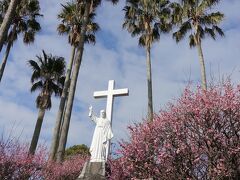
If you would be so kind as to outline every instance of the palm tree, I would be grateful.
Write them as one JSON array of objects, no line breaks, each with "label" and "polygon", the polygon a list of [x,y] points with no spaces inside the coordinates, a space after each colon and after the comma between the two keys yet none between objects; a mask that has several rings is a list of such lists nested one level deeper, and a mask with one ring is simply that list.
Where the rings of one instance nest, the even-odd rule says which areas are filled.
[{"label": "palm tree", "polygon": [[[7,44],[5,55],[0,67],[0,83],[2,78],[4,71],[8,58],[11,48],[13,44],[17,39],[19,34],[23,34],[23,41],[25,44],[29,44],[34,42],[36,33],[41,30],[41,25],[37,22],[37,18],[42,15],[39,14],[40,8],[39,2],[36,0],[22,0],[20,5],[17,6],[15,14],[12,20],[7,38],[5,41]],[[3,2],[5,6],[9,3],[9,0],[4,0],[4,2]]]},{"label": "palm tree", "polygon": [[[59,144],[57,152],[57,156],[56,158],[57,162],[61,162],[63,159],[67,140],[68,132],[70,121],[73,104],[75,92],[76,90],[77,80],[82,59],[83,52],[85,40],[85,36],[87,31],[87,26],[89,22],[90,18],[90,14],[95,12],[96,9],[102,1],[100,0],[78,0],[77,2],[78,6],[84,6],[84,13],[82,18],[81,19],[82,24],[80,34],[80,39],[78,44],[77,44],[75,57],[74,60],[75,62],[72,74],[71,82],[70,82],[68,98],[66,105],[66,110],[64,115],[62,128],[60,137],[59,142]],[[108,0],[115,4],[119,1],[117,0]]]},{"label": "palm tree", "polygon": [[[11,1],[6,12],[5,13],[1,12],[1,19],[0,36],[0,51],[1,51],[5,40],[9,29],[10,27],[15,14],[18,3],[19,4],[21,0],[11,0]],[[0,5],[4,4],[4,2],[0,2],[2,3]]]},{"label": "palm tree", "polygon": [[37,121],[35,127],[34,133],[32,138],[31,143],[29,150],[29,154],[34,154],[36,149],[39,137],[42,124],[45,112],[47,110],[51,108],[51,98],[52,94],[55,94],[55,96],[60,96],[62,92],[63,85],[65,77],[64,78],[65,70],[65,62],[63,57],[59,57],[50,55],[47,55],[43,50],[43,57],[41,56],[37,56],[37,60],[36,61],[32,60],[29,60],[28,63],[32,69],[33,72],[31,78],[32,87],[31,88],[31,92],[35,92],[37,90],[41,91],[36,100],[36,105],[39,110]]},{"label": "palm tree", "polygon": [[[61,97],[59,108],[56,120],[51,147],[50,152],[49,160],[54,160],[59,141],[60,132],[62,121],[62,117],[64,113],[65,105],[65,103],[67,99],[67,95],[69,88],[71,72],[72,72],[72,68],[75,55],[76,47],[79,42],[80,38],[81,24],[81,19],[83,18],[84,8],[83,6],[77,6],[77,4],[73,2],[69,2],[65,4],[67,5],[62,5],[63,8],[58,17],[61,21],[61,24],[59,24],[58,29],[59,34],[67,34],[69,38],[69,43],[71,44],[72,48],[72,53],[69,65],[66,73],[66,77],[63,90]],[[95,35],[94,35],[99,28],[98,24],[93,22],[95,14],[91,12],[90,16],[90,20],[87,27],[87,31],[85,37],[85,43],[91,43],[95,44]]]},{"label": "palm tree", "polygon": [[153,110],[152,89],[152,84],[151,61],[151,48],[154,42],[159,41],[161,33],[165,33],[171,31],[171,26],[168,20],[170,16],[170,9],[168,8],[169,0],[127,0],[124,8],[125,14],[125,18],[123,26],[133,37],[139,36],[139,46],[146,48],[146,54],[147,76],[148,98],[148,117],[149,121],[153,121]]},{"label": "palm tree", "polygon": [[173,13],[173,23],[179,27],[177,31],[173,34],[173,38],[178,42],[182,40],[189,33],[189,43],[190,47],[197,47],[199,58],[200,65],[201,69],[202,88],[206,90],[207,89],[207,85],[205,65],[201,41],[208,35],[215,40],[217,34],[224,37],[224,33],[221,28],[218,27],[219,23],[223,20],[224,16],[221,12],[210,12],[215,5],[220,1],[218,0],[182,0],[181,3],[172,3]]}]

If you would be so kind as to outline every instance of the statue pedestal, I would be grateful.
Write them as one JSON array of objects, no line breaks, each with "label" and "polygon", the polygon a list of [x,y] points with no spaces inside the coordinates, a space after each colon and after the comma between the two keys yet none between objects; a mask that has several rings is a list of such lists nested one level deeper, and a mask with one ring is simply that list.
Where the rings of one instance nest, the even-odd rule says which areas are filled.
[{"label": "statue pedestal", "polygon": [[85,163],[82,171],[80,175],[77,180],[106,180],[105,175],[105,162],[91,162],[89,161]]}]

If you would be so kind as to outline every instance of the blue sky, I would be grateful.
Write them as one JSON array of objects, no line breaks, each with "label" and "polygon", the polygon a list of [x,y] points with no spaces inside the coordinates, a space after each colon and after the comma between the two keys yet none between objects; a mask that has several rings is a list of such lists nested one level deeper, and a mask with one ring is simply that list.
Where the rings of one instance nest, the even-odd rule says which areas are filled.
[{"label": "blue sky", "polygon": [[[138,42],[137,38],[132,38],[126,31],[122,29],[124,0],[122,0],[117,6],[113,7],[111,3],[105,2],[99,7],[96,21],[101,25],[101,31],[97,33],[97,41],[96,46],[86,45],[82,65],[80,70],[76,94],[68,138],[68,146],[76,144],[90,144],[94,128],[94,125],[88,117],[88,105],[93,105],[94,111],[98,114],[99,110],[105,108],[106,100],[94,100],[93,95],[94,91],[107,89],[108,80],[114,79],[116,82],[116,88],[123,88],[128,87],[130,91],[129,97],[116,98],[113,115],[113,122],[114,142],[128,137],[126,127],[130,124],[141,121],[145,117],[147,110],[146,62],[144,49],[138,47]],[[64,0],[54,0],[48,1],[44,0],[40,0],[41,11],[44,16],[41,20],[42,30],[37,36],[34,44],[30,46],[23,45],[20,37],[18,42],[14,44],[5,72],[3,79],[0,85],[0,134],[7,136],[11,131],[13,136],[21,136],[21,141],[30,142],[33,132],[38,112],[35,106],[35,101],[37,93],[30,94],[30,81],[31,71],[27,64],[27,60],[36,59],[35,55],[40,55],[43,48],[47,53],[65,57],[66,61],[70,58],[71,50],[66,37],[57,35],[56,29],[58,22],[57,15],[61,8],[60,3],[64,3]],[[195,85],[200,83],[200,72],[197,53],[196,49],[190,49],[188,45],[187,39],[177,44],[173,40],[171,34],[161,36],[160,43],[156,43],[152,50],[152,62],[154,109],[156,113],[168,102],[180,96],[179,95],[190,79]],[[208,80],[217,81],[223,77],[230,76],[235,84],[239,83],[240,39],[240,0],[225,0],[216,8],[225,13],[225,18],[221,26],[224,30],[226,36],[215,41],[208,39],[203,40],[203,50],[206,62]],[[40,142],[49,145],[51,138],[59,102],[59,99],[53,98],[53,105],[51,110],[47,112],[45,116],[40,138]]]}]

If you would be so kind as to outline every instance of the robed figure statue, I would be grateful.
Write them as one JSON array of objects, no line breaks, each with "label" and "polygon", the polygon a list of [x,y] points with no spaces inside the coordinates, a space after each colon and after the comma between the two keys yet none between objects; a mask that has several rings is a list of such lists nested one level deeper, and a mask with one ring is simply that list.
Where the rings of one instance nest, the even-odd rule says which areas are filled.
[{"label": "robed figure statue", "polygon": [[100,117],[96,117],[93,113],[92,106],[90,106],[89,109],[89,116],[92,120],[92,121],[96,123],[96,125],[93,136],[92,141],[90,148],[90,152],[91,156],[90,162],[106,162],[108,157],[109,147],[109,143],[110,141],[113,137],[112,129],[111,128],[111,124],[110,120],[107,119],[105,110],[101,110],[100,113]]}]

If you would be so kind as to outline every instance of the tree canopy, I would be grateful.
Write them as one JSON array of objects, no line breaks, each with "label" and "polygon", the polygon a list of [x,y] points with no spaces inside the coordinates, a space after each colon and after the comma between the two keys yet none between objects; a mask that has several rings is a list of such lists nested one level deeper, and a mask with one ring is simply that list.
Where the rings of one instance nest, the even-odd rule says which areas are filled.
[{"label": "tree canopy", "polygon": [[70,147],[66,149],[65,154],[65,158],[66,158],[77,155],[81,155],[86,156],[90,155],[89,149],[86,145],[82,144],[80,145],[75,145]]}]

